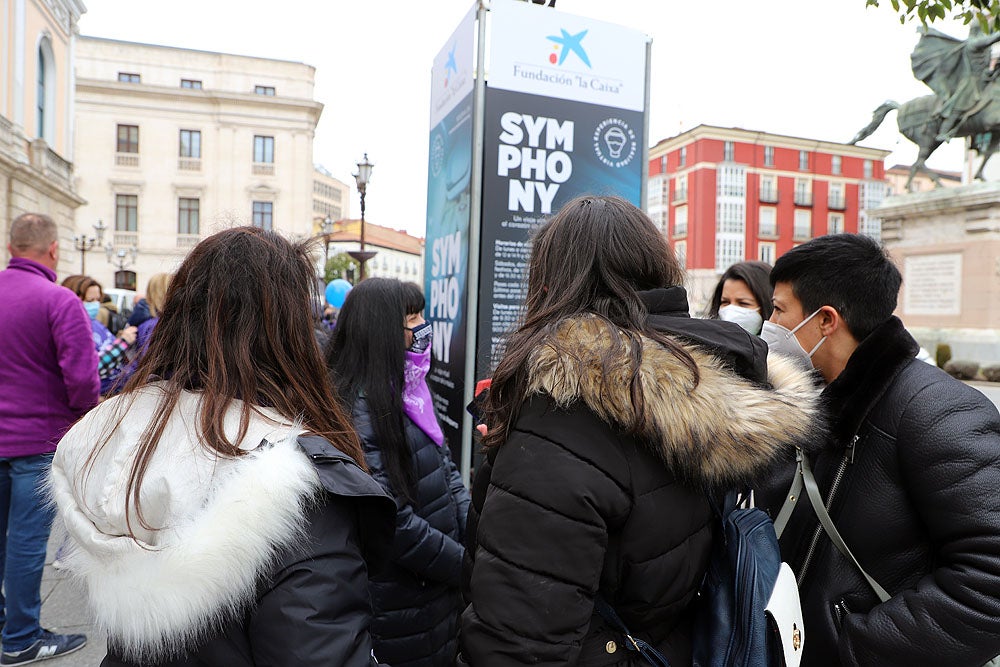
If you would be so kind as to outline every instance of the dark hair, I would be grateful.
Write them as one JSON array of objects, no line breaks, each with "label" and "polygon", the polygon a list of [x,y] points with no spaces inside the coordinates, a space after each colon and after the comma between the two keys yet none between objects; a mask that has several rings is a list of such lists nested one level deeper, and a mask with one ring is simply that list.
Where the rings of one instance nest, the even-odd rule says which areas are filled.
[{"label": "dark hair", "polygon": [[836,309],[855,338],[860,341],[891,317],[895,309],[902,280],[901,274],[884,248],[876,241],[866,236],[854,234],[837,234],[818,237],[790,250],[777,260],[770,276],[771,284],[789,283],[793,294],[800,302],[805,313],[812,313],[826,304]]},{"label": "dark hair", "polygon": [[[203,446],[223,457],[238,457],[246,453],[237,446],[245,436],[256,406],[271,408],[290,421],[299,421],[309,432],[322,436],[364,468],[363,452],[346,416],[340,409],[311,330],[300,325],[302,314],[308,312],[310,293],[315,284],[310,242],[292,244],[277,234],[252,227],[239,227],[222,231],[201,241],[187,256],[170,283],[157,327],[147,349],[122,394],[133,399],[145,384],[161,380],[163,396],[138,445],[138,453],[129,473],[127,509],[133,505],[144,528],[139,502],[142,481],[170,415],[183,391],[198,391],[201,395],[198,433]],[[227,438],[223,424],[227,411],[235,400],[243,400],[238,432],[234,439]],[[118,422],[104,440],[105,444],[127,416],[130,401],[122,400]]]},{"label": "dark hair", "polygon": [[369,278],[361,282],[350,291],[341,309],[325,354],[327,366],[343,400],[351,407],[361,394],[366,400],[377,445],[381,451],[393,491],[397,496],[413,502],[416,496],[416,477],[409,445],[406,441],[402,400],[405,344],[404,323],[407,312],[404,296],[406,286],[396,279]]},{"label": "dark hair", "polygon": [[403,282],[401,286],[402,288],[402,296],[405,313],[408,316],[424,312],[426,302],[422,288],[414,283],[410,282]]},{"label": "dark hair", "polygon": [[772,267],[765,262],[757,261],[747,261],[734,264],[724,272],[717,285],[706,310],[706,316],[717,320],[724,286],[726,280],[738,280],[745,283],[753,295],[760,307],[763,319],[768,321],[773,311],[773,305],[772,301],[773,289],[769,281],[769,277]]},{"label": "dark hair", "polygon": [[[642,336],[655,340],[679,358],[698,382],[698,369],[685,348],[648,326],[648,310],[637,292],[682,284],[684,275],[666,240],[642,211],[619,197],[581,196],[570,201],[536,232],[530,258],[525,312],[522,325],[505,340],[504,355],[494,373],[486,406],[485,422],[489,427],[483,443],[488,448],[504,444],[527,392],[530,356],[543,341],[555,345],[552,335],[563,321],[577,314],[591,313],[612,324],[613,345],[619,350],[626,346],[630,361],[630,393],[636,405],[636,423],[621,425],[634,434],[644,430],[647,417],[639,384],[639,370],[642,357]],[[602,360],[604,378],[621,369],[610,367],[621,357],[610,351]],[[557,350],[573,359],[577,350]]]}]

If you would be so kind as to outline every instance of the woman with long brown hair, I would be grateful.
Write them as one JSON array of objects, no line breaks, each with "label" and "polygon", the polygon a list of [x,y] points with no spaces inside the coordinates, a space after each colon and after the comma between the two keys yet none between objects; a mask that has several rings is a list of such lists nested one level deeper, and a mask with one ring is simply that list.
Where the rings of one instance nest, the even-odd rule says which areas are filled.
[{"label": "woman with long brown hair", "polygon": [[102,665],[368,665],[370,660],[368,567],[391,541],[396,506],[366,473],[362,449],[338,403],[311,331],[295,324],[309,311],[313,274],[308,245],[290,243],[274,233],[247,227],[225,230],[199,243],[184,261],[169,286],[155,336],[124,391],[89,413],[60,442],[51,473],[51,491],[72,541],[65,567],[84,584],[95,621],[108,633],[109,652]]},{"label": "woman with long brown hair", "polygon": [[816,398],[809,376],[784,360],[766,361],[767,346],[734,323],[689,318],[682,271],[664,239],[644,213],[621,198],[593,196],[571,200],[539,230],[532,244],[524,322],[507,340],[504,355],[494,373],[485,412],[487,461],[476,474],[467,533],[467,606],[460,635],[461,665],[639,665],[642,658],[626,649],[626,638],[594,611],[600,599],[615,610],[631,633],[664,653],[674,667],[692,665],[692,604],[707,567],[714,530],[711,498],[746,483],[810,434]]}]

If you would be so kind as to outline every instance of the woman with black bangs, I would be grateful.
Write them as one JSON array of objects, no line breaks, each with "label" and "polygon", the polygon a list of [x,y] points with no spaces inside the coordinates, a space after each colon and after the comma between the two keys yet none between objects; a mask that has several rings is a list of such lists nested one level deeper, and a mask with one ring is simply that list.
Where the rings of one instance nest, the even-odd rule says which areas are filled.
[{"label": "woman with black bangs", "polygon": [[372,630],[377,658],[396,667],[445,667],[455,663],[458,618],[462,605],[459,588],[466,518],[470,498],[444,440],[425,379],[431,363],[431,326],[423,319],[424,298],[419,286],[392,279],[370,278],[358,284],[347,296],[326,352],[327,363],[364,446],[365,456],[371,473],[396,500],[398,510],[391,564],[369,583],[375,615]]}]

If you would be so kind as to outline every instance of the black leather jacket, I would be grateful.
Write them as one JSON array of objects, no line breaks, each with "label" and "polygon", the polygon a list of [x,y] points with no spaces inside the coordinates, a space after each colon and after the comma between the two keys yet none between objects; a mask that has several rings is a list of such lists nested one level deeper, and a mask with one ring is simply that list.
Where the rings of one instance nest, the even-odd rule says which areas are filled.
[{"label": "black leather jacket", "polygon": [[[824,445],[811,458],[815,475],[832,519],[860,564],[893,597],[882,604],[856,569],[837,550],[821,530],[807,499],[799,502],[781,542],[783,556],[799,576],[805,627],[803,667],[851,665],[961,666],[978,667],[1000,653],[1000,418],[995,407],[979,392],[914,357],[918,347],[895,316],[860,343],[841,375],[822,392],[831,420],[831,431]],[[757,501],[775,517],[785,498],[795,464],[788,459],[757,492]]]}]

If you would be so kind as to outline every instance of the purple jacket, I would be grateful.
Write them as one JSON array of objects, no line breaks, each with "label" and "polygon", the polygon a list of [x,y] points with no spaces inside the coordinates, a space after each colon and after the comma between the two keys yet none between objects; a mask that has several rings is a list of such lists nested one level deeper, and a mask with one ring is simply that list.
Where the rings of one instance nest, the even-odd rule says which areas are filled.
[{"label": "purple jacket", "polygon": [[0,272],[0,337],[5,351],[0,356],[0,457],[19,457],[54,451],[59,440],[73,422],[97,404],[99,384],[96,355],[89,320],[80,300],[70,290],[55,284],[56,273],[40,264],[24,258],[12,258],[6,270]]}]

